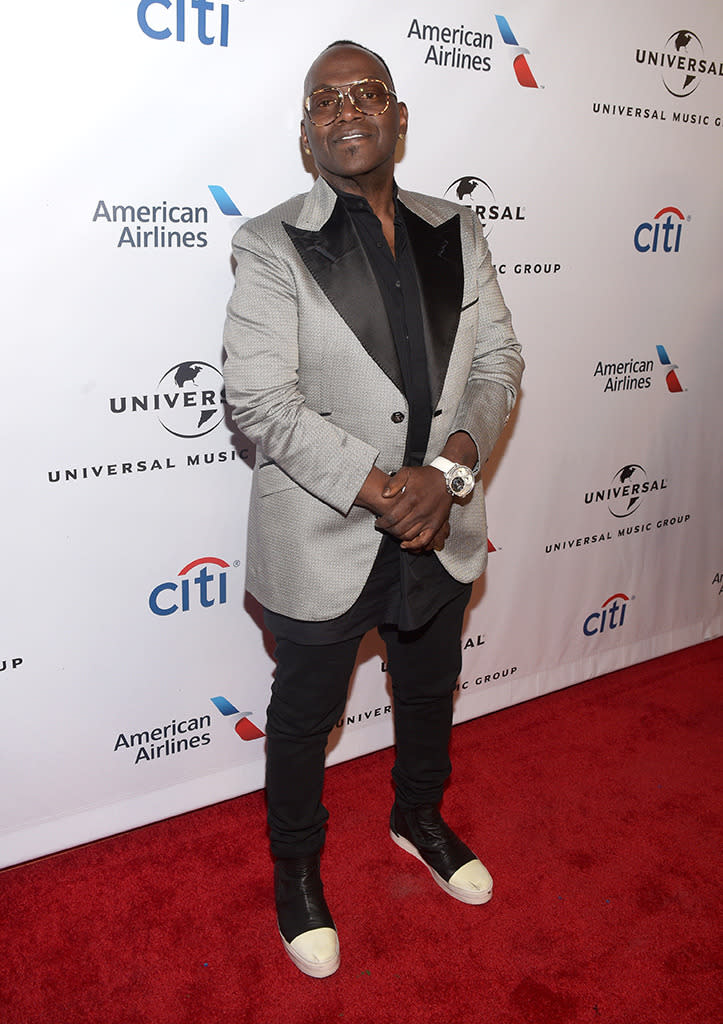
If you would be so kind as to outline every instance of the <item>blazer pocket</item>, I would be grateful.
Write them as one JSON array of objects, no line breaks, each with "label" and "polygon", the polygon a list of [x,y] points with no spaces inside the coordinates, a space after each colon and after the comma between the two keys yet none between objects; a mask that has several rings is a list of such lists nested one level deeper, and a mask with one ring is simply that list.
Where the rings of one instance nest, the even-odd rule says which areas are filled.
[{"label": "blazer pocket", "polygon": [[258,467],[257,474],[257,493],[261,496],[265,496],[279,492],[297,486],[290,476],[280,469],[276,463],[272,462],[265,462]]}]

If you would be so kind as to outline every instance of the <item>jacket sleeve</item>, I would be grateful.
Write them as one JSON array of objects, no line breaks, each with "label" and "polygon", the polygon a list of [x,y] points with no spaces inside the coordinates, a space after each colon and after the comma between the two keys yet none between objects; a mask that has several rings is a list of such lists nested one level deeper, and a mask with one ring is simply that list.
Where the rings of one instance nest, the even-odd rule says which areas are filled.
[{"label": "jacket sleeve", "polygon": [[451,434],[459,430],[466,431],[476,443],[478,454],[477,472],[489,457],[508,419],[516,401],[524,365],[519,344],[513,330],[510,313],[501,294],[488,246],[477,218],[471,215],[475,246],[479,303],[478,335],[468,381],[456,414]]},{"label": "jacket sleeve", "polygon": [[235,286],[228,305],[224,336],[227,357],[224,369],[227,401],[231,407],[234,421],[247,437],[261,449],[264,460],[271,460],[295,483],[342,514],[348,513],[379,453],[375,448],[346,432],[308,407],[299,385],[299,311],[293,271],[264,238],[244,224],[235,235],[233,247],[237,264]]}]

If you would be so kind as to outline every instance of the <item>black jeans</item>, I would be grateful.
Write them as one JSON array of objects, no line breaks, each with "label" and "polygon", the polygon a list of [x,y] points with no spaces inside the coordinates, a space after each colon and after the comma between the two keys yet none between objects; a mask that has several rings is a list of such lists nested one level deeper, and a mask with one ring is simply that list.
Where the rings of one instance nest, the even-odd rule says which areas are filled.
[{"label": "black jeans", "polygon": [[[298,857],[312,854],[322,849],[327,811],[322,802],[326,742],[331,730],[343,715],[349,681],[362,636],[337,643],[307,646],[279,637],[275,654],[277,665],[267,717],[267,754],[266,783],[271,850],[276,857]],[[444,606],[424,627],[407,633],[392,626],[378,626],[385,644],[392,685],[397,757],[392,771],[398,804],[404,808],[439,802],[451,770],[448,750],[452,719],[454,689],[461,669],[461,628],[469,595],[467,591]]]}]

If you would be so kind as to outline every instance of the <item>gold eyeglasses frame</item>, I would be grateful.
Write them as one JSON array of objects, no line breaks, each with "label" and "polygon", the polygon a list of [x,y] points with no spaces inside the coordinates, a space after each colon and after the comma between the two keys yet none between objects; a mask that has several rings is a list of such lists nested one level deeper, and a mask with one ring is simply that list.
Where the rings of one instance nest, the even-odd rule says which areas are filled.
[{"label": "gold eyeglasses frame", "polygon": [[[323,86],[312,91],[304,100],[304,109],[312,124],[317,127],[327,126],[337,119],[343,111],[344,101],[347,96],[354,107],[358,112],[367,116],[380,116],[388,110],[390,103],[390,97],[397,98],[396,93],[387,86],[382,80],[370,77],[347,84],[345,87]],[[382,87],[386,95],[386,103],[383,109],[375,113],[367,113],[358,106],[351,94],[353,88],[369,82],[374,82]],[[338,108],[331,120],[320,122],[314,121],[310,111],[312,97],[322,92],[335,92],[338,97]]]}]

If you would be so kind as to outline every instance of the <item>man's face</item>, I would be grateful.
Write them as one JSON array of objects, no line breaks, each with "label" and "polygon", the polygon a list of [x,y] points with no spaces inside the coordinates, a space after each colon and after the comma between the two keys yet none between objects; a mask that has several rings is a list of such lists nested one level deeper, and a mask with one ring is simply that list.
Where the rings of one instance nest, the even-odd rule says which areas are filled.
[{"label": "man's face", "polygon": [[[387,110],[379,116],[365,115],[356,109],[347,95],[339,117],[328,126],[314,126],[305,112],[301,127],[302,144],[309,147],[319,170],[323,177],[342,188],[348,188],[348,183],[343,180],[378,171],[393,172],[395,146],[399,135],[406,132],[407,120],[407,107],[391,97]],[[350,46],[338,46],[321,55],[310,68],[305,81],[305,96],[322,86],[335,86],[343,89],[353,82],[368,78],[381,80],[391,89],[392,85],[384,66],[372,55],[364,50]]]}]

